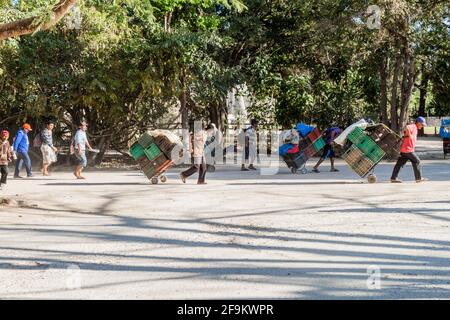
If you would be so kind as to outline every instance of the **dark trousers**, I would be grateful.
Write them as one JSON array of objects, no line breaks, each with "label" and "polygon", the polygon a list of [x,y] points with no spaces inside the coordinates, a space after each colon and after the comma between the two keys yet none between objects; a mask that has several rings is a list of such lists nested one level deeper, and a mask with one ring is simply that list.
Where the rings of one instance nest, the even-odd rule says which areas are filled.
[{"label": "dark trousers", "polygon": [[397,178],[400,171],[403,167],[409,160],[412,164],[412,166],[414,171],[415,179],[417,180],[421,180],[422,176],[421,171],[421,167],[420,160],[417,155],[413,152],[411,153],[401,153],[395,166],[392,174],[391,179],[395,179]]},{"label": "dark trousers", "polygon": [[8,166],[6,165],[0,165],[0,170],[1,174],[0,185],[2,184],[6,184],[7,182],[8,170]]},{"label": "dark trousers", "polygon": [[205,181],[205,179],[207,168],[205,160],[206,159],[202,159],[202,163],[200,164],[196,164],[192,166],[187,170],[183,172],[182,173],[183,176],[187,178],[194,174],[198,171],[199,172],[198,181],[200,183],[206,182]]},{"label": "dark trousers", "polygon": [[31,161],[29,156],[27,152],[17,152],[17,161],[16,163],[14,176],[16,177],[19,176],[22,169],[23,164],[25,164],[26,172],[27,172],[27,176],[31,176],[32,175],[31,170]]}]

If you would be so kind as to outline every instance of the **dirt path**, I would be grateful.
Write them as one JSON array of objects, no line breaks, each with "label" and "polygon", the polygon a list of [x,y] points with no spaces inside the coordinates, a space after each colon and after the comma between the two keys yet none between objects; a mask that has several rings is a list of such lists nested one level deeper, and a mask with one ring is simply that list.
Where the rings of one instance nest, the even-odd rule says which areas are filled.
[{"label": "dirt path", "polygon": [[[320,174],[292,175],[284,167],[277,176],[262,176],[255,172],[242,173],[231,167],[219,167],[216,173],[208,175],[208,186],[197,186],[192,179],[184,186],[177,180],[177,170],[170,172],[168,184],[152,186],[139,172],[89,172],[87,181],[76,181],[67,173],[55,173],[52,177],[18,181],[13,179],[0,196],[16,202],[0,205],[0,298],[196,299],[235,298],[450,298],[450,165],[448,161],[426,161],[424,171],[431,181],[423,184],[412,183],[412,167],[405,167],[401,177],[410,181],[399,186],[383,182],[370,185],[360,179],[340,163],[341,173],[324,172]],[[387,181],[393,164],[382,164],[377,171],[378,178]]]}]

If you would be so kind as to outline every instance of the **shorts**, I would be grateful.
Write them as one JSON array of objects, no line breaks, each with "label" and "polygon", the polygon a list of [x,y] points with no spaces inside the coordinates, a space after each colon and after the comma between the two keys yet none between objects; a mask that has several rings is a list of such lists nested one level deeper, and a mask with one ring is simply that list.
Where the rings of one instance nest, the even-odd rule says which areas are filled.
[{"label": "shorts", "polygon": [[323,151],[322,158],[326,159],[327,158],[335,158],[335,156],[336,156],[334,151],[332,145],[326,144]]},{"label": "shorts", "polygon": [[75,155],[78,161],[79,161],[79,165],[83,167],[84,168],[88,167],[87,166],[87,160],[86,155],[84,151],[83,152],[82,150],[81,155],[77,153]]}]

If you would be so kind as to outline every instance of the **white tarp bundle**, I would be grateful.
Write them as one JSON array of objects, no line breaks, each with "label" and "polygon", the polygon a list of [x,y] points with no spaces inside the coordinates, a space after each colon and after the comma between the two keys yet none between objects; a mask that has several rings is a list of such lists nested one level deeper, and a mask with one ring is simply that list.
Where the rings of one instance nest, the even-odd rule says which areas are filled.
[{"label": "white tarp bundle", "polygon": [[351,125],[344,130],[334,141],[334,143],[344,146],[345,143],[347,139],[347,136],[352,132],[354,128],[359,127],[360,127],[363,129],[364,129],[370,124],[367,122],[363,119],[362,119],[357,122]]}]

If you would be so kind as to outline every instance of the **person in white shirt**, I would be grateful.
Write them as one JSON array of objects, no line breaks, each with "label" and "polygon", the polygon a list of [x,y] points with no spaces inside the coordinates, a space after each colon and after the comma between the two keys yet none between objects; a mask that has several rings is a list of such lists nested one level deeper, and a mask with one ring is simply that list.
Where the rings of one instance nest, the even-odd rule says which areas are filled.
[{"label": "person in white shirt", "polygon": [[82,122],[79,127],[74,137],[73,142],[73,148],[74,146],[73,152],[75,156],[79,163],[77,164],[73,173],[77,179],[86,179],[81,175],[82,169],[87,167],[86,145],[90,151],[94,151],[93,150],[87,138],[86,132],[87,130],[87,124],[84,122]]},{"label": "person in white shirt", "polygon": [[[255,119],[251,119],[251,126],[245,130],[245,158],[243,162],[241,167],[241,171],[257,170],[254,165],[257,158],[257,132],[258,121]],[[248,160],[249,165],[247,169],[245,166],[246,160]]]}]

